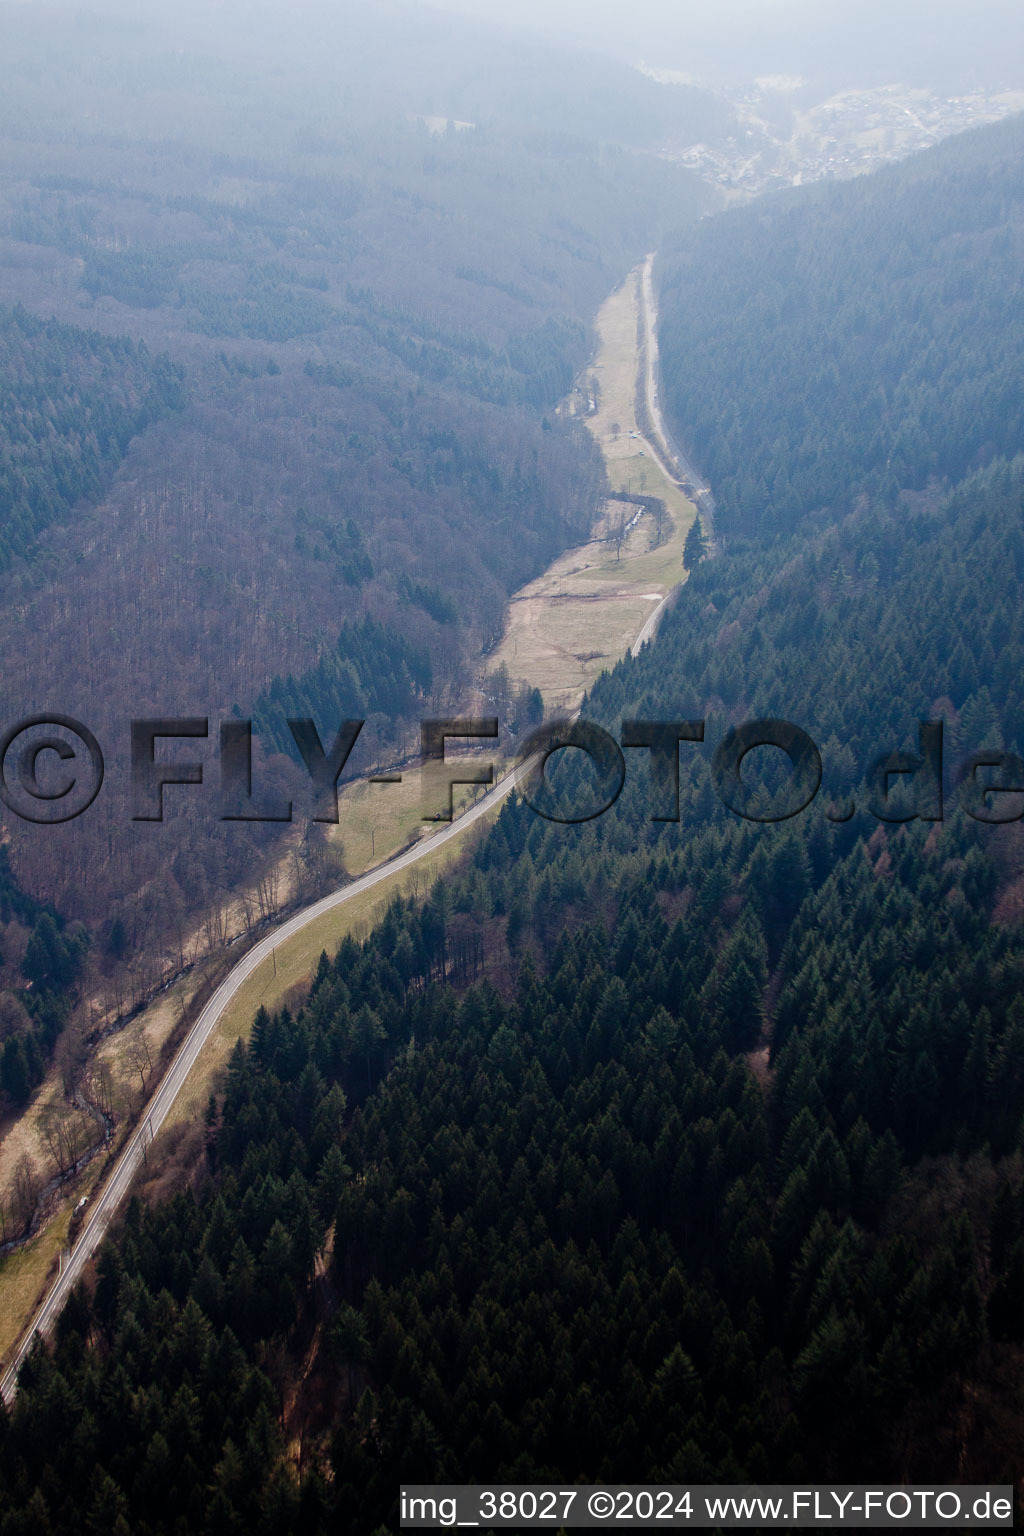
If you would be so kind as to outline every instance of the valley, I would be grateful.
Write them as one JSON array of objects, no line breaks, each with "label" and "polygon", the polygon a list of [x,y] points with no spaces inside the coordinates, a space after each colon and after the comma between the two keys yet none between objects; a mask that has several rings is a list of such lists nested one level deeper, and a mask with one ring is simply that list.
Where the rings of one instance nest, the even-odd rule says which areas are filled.
[{"label": "valley", "polygon": [[[0,1262],[4,1325],[0,1338],[0,1395],[10,1398],[30,1333],[46,1329],[97,1249],[140,1168],[157,1166],[163,1153],[162,1129],[200,1121],[210,1094],[236,1042],[246,1037],[258,1008],[275,1009],[306,992],[322,951],[333,953],[344,937],[364,938],[393,900],[422,895],[465,848],[468,836],[495,813],[517,778],[506,746],[498,745],[495,788],[456,790],[457,819],[441,831],[422,821],[420,776],[416,761],[402,765],[402,784],[383,787],[362,779],[340,786],[337,842],[353,882],[272,927],[226,975],[168,1064],[164,1058],[172,1036],[227,951],[211,953],[100,1047],[88,1073],[103,1078],[129,1114],[103,1165],[95,1161],[69,1185],[58,1208],[27,1246]],[[608,500],[590,542],[559,557],[543,576],[512,595],[505,633],[481,686],[482,709],[488,707],[488,682],[497,664],[515,681],[540,688],[548,715],[576,710],[592,680],[645,638],[668,595],[685,579],[681,550],[696,510],[678,483],[683,472],[672,460],[650,356],[655,327],[649,256],[604,303],[598,315],[596,356],[560,410],[583,416],[601,451],[612,492],[658,498],[656,512],[638,502]],[[24,1157],[43,1165],[45,1118],[31,1110],[18,1133],[0,1142],[0,1180],[10,1186]],[[87,1219],[73,1250],[64,1249],[71,1210],[85,1194],[90,1201]],[[25,1323],[58,1259],[61,1269],[26,1335]],[[292,854],[284,852],[274,883],[286,899]],[[228,940],[244,937],[239,904],[224,928]],[[43,1089],[43,1097],[60,1100],[56,1074]],[[136,1075],[143,1086],[145,1105],[130,1087]],[[650,439],[639,427],[651,422]]]},{"label": "valley", "polygon": [[[132,7],[127,0],[0,2],[0,686],[12,729],[0,767],[0,1536],[380,1536],[394,1528],[399,1487],[981,1487],[1024,1494],[1024,822],[1024,522],[1024,127],[1007,40],[1024,34],[1013,0],[965,12],[956,49],[922,0],[922,27],[843,2],[793,28],[723,20],[720,90],[635,64],[635,47],[684,69],[701,58],[695,19],[615,12],[616,56],[517,26],[526,1],[472,21],[418,1]],[[30,801],[63,802],[78,779],[59,720],[94,723],[107,770],[93,802],[49,825]],[[605,750],[560,752],[547,734],[582,718]],[[436,758],[458,773],[492,764],[491,781],[446,791]],[[494,721],[497,739],[450,735],[459,721]],[[553,25],[579,0],[547,0]]]}]

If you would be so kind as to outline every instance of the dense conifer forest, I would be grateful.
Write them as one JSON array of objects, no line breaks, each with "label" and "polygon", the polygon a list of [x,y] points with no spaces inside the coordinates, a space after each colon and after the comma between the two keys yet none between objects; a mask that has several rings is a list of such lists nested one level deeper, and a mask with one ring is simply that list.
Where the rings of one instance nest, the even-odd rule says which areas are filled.
[{"label": "dense conifer forest", "polygon": [[661,344],[666,390],[683,443],[715,488],[722,534],[792,530],[804,515],[848,499],[858,491],[889,496],[901,489],[923,489],[932,477],[953,481],[994,456],[1018,453],[1024,432],[1021,389],[1022,317],[1017,297],[1024,240],[1024,188],[1021,177],[1024,125],[1020,117],[954,137],[935,149],[865,178],[774,195],[701,224],[666,254]]},{"label": "dense conifer forest", "polygon": [[[604,66],[562,72],[478,38],[464,57],[436,21],[413,29],[387,67],[391,108],[380,110],[376,22],[349,6],[342,94],[284,28],[248,86],[225,66],[213,16],[194,55],[145,27],[2,18],[19,81],[0,109],[0,628],[9,709],[59,680],[98,726],[158,699],[256,717],[263,767],[287,777],[285,715],[411,717],[459,699],[473,655],[500,633],[507,596],[585,528],[605,489],[594,446],[553,408],[587,358],[594,307],[671,222],[677,233],[658,264],[663,380],[674,431],[716,494],[717,521],[686,540],[686,578],[654,641],[598,679],[582,714],[620,740],[624,721],[705,721],[704,739],[680,744],[678,819],[654,820],[649,753],[629,747],[624,791],[602,816],[553,822],[515,794],[451,874],[318,963],[313,980],[239,1040],[200,1120],[166,1133],[122,1221],[0,1413],[0,1536],[386,1533],[400,1482],[1012,1482],[1024,1428],[1024,690],[1024,437],[1019,289],[1024,128],[1012,120],[850,184],[797,190],[694,223],[710,201],[690,176],[647,153],[668,124],[641,76],[616,95]],[[120,831],[116,807],[78,841],[0,845],[0,1091],[10,1112],[30,1098],[96,958],[158,953],[171,923],[224,896],[268,846],[181,823],[169,847]],[[764,745],[745,759],[751,817],[723,805],[714,754],[730,728],[752,718],[788,720],[811,736],[823,760],[820,792],[800,814],[783,815],[789,769]],[[548,769],[564,810],[593,796],[582,754],[563,752]],[[722,109],[684,89],[674,111],[694,137],[722,131]],[[942,723],[943,800],[907,780]],[[43,671],[15,642],[42,635]]]},{"label": "dense conifer forest", "polygon": [[[1005,426],[999,397],[978,397],[968,415],[914,428],[921,443],[967,472],[955,484],[846,480],[792,529],[793,512],[742,537],[738,511],[723,551],[699,560],[654,643],[598,681],[583,714],[618,736],[623,719],[707,719],[706,741],[681,747],[679,822],[650,820],[646,754],[630,751],[625,789],[611,811],[577,826],[549,822],[515,799],[463,868],[420,903],[396,904],[369,939],[324,957],[302,1006],[259,1016],[208,1107],[201,1147],[182,1145],[166,1199],[137,1199],[101,1259],[95,1292],[75,1295],[54,1346],[29,1358],[13,1414],[0,1420],[0,1531],[59,1531],[84,1507],[87,1527],[143,1532],[390,1529],[398,1481],[565,1479],[678,1481],[1012,1480],[1024,1411],[1024,1164],[1024,869],[1013,795],[961,790],[958,765],[976,750],[1020,752],[1024,458],[970,462]],[[741,819],[720,804],[711,754],[729,724],[775,714],[809,731],[824,758],[823,789],[806,812],[775,824]],[[907,796],[878,800],[877,758],[916,745],[920,721],[944,721],[945,818]],[[569,752],[552,771],[569,803],[587,798],[587,769]],[[936,155],[907,176],[941,200],[945,160]],[[746,760],[748,778],[781,779],[761,750]],[[797,389],[797,360],[787,343],[773,367]],[[665,290],[665,334],[680,335],[676,298]],[[813,366],[802,379],[808,413],[819,401]],[[756,421],[760,382],[736,404]]]}]

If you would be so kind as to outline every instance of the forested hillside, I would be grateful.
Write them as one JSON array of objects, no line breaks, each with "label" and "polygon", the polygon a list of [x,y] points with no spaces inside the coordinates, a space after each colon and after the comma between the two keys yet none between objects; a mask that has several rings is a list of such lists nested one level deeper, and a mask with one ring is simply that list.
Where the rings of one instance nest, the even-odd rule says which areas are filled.
[{"label": "forested hillside", "polygon": [[[7,1529],[64,1529],[72,1508],[140,1532],[209,1529],[389,1529],[398,1480],[1013,1480],[1022,1419],[1024,1227],[1024,951],[1020,825],[985,826],[965,815],[950,787],[945,821],[883,821],[868,811],[863,778],[874,755],[914,740],[919,719],[945,718],[949,757],[994,742],[1019,750],[1024,461],[997,462],[941,498],[876,500],[810,537],[729,552],[698,566],[655,642],[598,684],[584,714],[617,734],[623,718],[708,718],[707,742],[682,748],[679,823],[650,822],[645,754],[631,753],[626,788],[612,811],[577,828],[548,822],[515,801],[463,871],[417,907],[395,907],[367,943],[325,958],[299,1013],[261,1014],[208,1111],[202,1165],[170,1201],[132,1206],[118,1247],[105,1250],[96,1293],[69,1306],[54,1355],[36,1351],[0,1443]],[[759,712],[784,714],[814,735],[826,763],[822,795],[804,815],[774,826],[739,819],[718,803],[708,764],[724,726]],[[859,808],[837,824],[824,811],[851,792]],[[563,788],[582,798],[584,773],[569,762]]]},{"label": "forested hillside", "polygon": [[[257,716],[256,776],[288,789],[290,743],[284,709],[309,708],[326,736],[343,712],[375,715],[377,751],[398,754],[420,713],[449,713],[472,684],[481,653],[501,635],[508,595],[589,531],[602,499],[604,471],[589,435],[554,409],[589,356],[596,308],[667,225],[698,216],[712,201],[696,177],[648,152],[669,125],[664,92],[637,74],[601,60],[578,61],[571,89],[552,94],[554,58],[416,8],[347,6],[322,27],[310,14],[283,28],[274,8],[198,7],[169,27],[134,10],[130,21],[43,5],[0,13],[5,90],[0,109],[0,303],[14,308],[18,351],[5,430],[20,434],[7,572],[0,571],[0,642],[8,707],[62,707],[119,748],[132,715]],[[10,818],[11,862],[24,887],[95,926],[120,920],[132,941],[102,990],[140,994],[187,948],[194,959],[204,923],[281,856],[275,829],[209,824],[211,807],[169,795],[169,836],[131,822],[124,760],[87,816],[43,837]],[[700,91],[671,96],[679,125],[715,133],[722,109]],[[370,679],[370,636],[387,631],[380,681]],[[350,771],[365,771],[366,733]],[[183,409],[165,412],[173,383]]]},{"label": "forested hillside", "polygon": [[[6,848],[0,845],[0,1104],[21,1108],[44,1073],[51,1051],[68,1016],[90,940],[81,924],[68,928],[58,914],[20,890],[12,875]],[[0,1199],[0,1244],[16,1235],[17,1221],[12,1222],[4,1201]],[[32,1209],[17,1213],[29,1219]]]},{"label": "forested hillside", "polygon": [[[308,991],[255,1018],[198,1121],[169,1133],[124,1221],[0,1413],[0,1536],[83,1530],[135,1536],[392,1530],[399,1482],[1014,1482],[1024,1425],[1024,865],[1019,757],[1024,756],[1024,430],[1020,415],[1021,125],[961,138],[870,180],[773,198],[681,232],[661,272],[662,362],[674,427],[718,498],[711,558],[688,540],[690,575],[652,643],[599,679],[582,713],[619,739],[624,721],[706,721],[705,740],[681,744],[678,820],[652,820],[648,752],[628,749],[626,786],[612,809],[579,825],[550,821],[513,796],[458,869],[320,962]],[[6,181],[0,294],[38,284],[42,250],[67,308],[165,346],[186,368],[187,411],[147,431],[80,544],[52,531],[45,596],[31,597],[34,560],[16,588],[70,681],[154,707],[255,706],[272,773],[288,779],[279,711],[412,710],[457,699],[470,647],[492,636],[508,588],[565,540],[601,491],[597,463],[550,406],[586,353],[586,318],[673,205],[680,220],[699,211],[685,179],[607,141],[580,144],[502,117],[435,134],[415,117],[440,104],[419,95],[366,124],[298,114],[285,149],[257,136],[247,158],[208,155],[197,118],[222,123],[237,85],[209,55],[173,57],[142,30],[126,56],[140,78],[131,114],[197,108],[178,140],[142,152],[101,127],[86,159],[56,140],[51,167]],[[51,882],[95,882],[108,919],[113,878],[145,888],[153,925],[233,876],[253,846],[208,835],[200,822],[173,844],[53,844]],[[820,793],[802,813],[770,821],[785,771],[778,751],[752,750],[743,780],[766,786],[747,820],[722,805],[711,763],[728,727],[773,715],[810,733],[824,762]],[[3,885],[26,993],[74,981],[77,933]],[[913,768],[922,722],[942,723],[944,797],[888,784]],[[452,64],[436,84],[446,117],[487,99]],[[587,798],[590,770],[570,751],[549,767],[566,805]],[[95,591],[109,599],[85,631],[66,615]],[[1015,755],[962,783],[975,751]],[[105,111],[92,70],[73,109]],[[137,590],[111,554],[125,536]],[[50,99],[30,67],[19,90]]]},{"label": "forested hillside", "polygon": [[105,487],[132,439],[163,413],[181,406],[180,372],[166,358],[152,359],[145,347],[41,321],[20,310],[0,310],[0,568],[31,549],[35,539],[53,521],[66,515],[77,502],[96,497]]},{"label": "forested hillside", "polygon": [[715,489],[722,535],[791,529],[808,511],[848,506],[859,492],[879,495],[959,477],[996,455],[1017,453],[1024,438],[1024,319],[1017,298],[1024,245],[1024,120],[1018,119],[958,136],[902,164],[866,178],[773,196],[701,224],[664,257],[661,345],[666,400],[680,441]]}]

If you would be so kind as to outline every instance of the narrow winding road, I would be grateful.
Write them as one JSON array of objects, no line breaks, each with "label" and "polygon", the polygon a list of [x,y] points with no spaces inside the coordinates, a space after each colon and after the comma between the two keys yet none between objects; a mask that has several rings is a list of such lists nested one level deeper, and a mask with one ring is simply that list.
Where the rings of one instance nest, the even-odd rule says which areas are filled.
[{"label": "narrow winding road", "polygon": [[[48,1334],[83,1271],[96,1252],[197,1059],[239,989],[271,952],[324,914],[356,898],[460,836],[501,802],[537,764],[539,753],[517,765],[455,821],[422,838],[409,849],[296,914],[273,929],[234,966],[206,1004],[184,1040],[147,1109],[92,1206],[88,1220],[66,1263],[0,1378],[0,1395],[9,1404],[15,1396],[19,1370],[36,1334]],[[675,450],[663,421],[657,396],[657,337],[651,273],[654,256],[648,256],[641,277],[641,308],[646,339],[644,388],[648,414],[658,441],[643,440],[670,479],[677,484],[687,478],[701,497],[711,492]],[[648,617],[630,649],[633,655],[654,634],[658,619],[678,588],[673,588]]]},{"label": "narrow winding road", "polygon": [[18,1372],[36,1332],[48,1333],[72,1290],[101,1243],[113,1217],[128,1192],[152,1142],[163,1125],[194,1064],[229,1004],[249,977],[273,951],[322,915],[355,899],[460,836],[496,806],[537,763],[539,753],[517,765],[458,818],[426,836],[404,852],[306,908],[274,928],[236,964],[210,998],[184,1040],[147,1109],[96,1200],[88,1220],[64,1268],[37,1313],[31,1327],[0,1380],[0,1395],[9,1403],[15,1394]]}]

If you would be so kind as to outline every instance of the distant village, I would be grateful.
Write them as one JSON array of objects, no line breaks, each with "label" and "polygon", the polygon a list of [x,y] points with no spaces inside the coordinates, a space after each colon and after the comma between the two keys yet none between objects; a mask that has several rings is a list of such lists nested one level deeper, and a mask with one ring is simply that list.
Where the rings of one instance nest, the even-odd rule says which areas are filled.
[{"label": "distant village", "polygon": [[[931,145],[971,125],[992,122],[1024,108],[1024,92],[999,89],[981,90],[962,96],[942,97],[929,91],[897,85],[842,93],[811,107],[797,105],[801,81],[771,77],[729,97],[742,129],[718,144],[663,145],[661,156],[696,169],[705,179],[734,194],[750,196],[775,188],[861,174]],[[679,76],[642,66],[645,73],[670,84]]]}]

